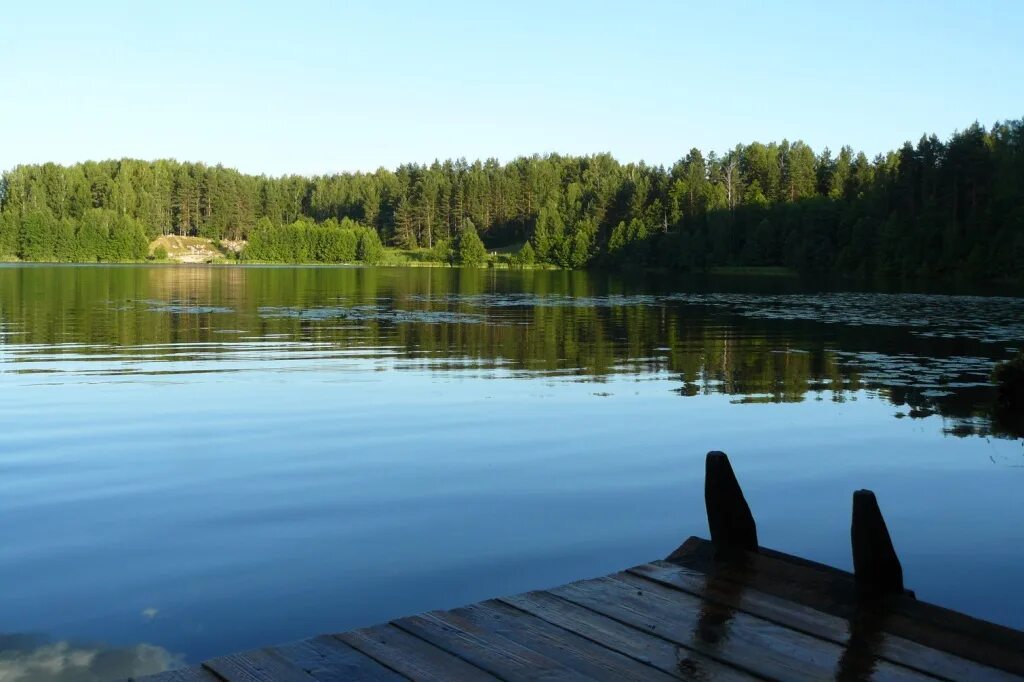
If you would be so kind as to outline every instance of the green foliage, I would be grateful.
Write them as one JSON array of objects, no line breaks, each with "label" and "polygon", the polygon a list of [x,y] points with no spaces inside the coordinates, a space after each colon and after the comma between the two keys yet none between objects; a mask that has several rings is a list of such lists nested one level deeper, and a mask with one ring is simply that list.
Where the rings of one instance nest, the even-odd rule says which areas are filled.
[{"label": "green foliage", "polygon": [[147,256],[149,240],[143,228],[137,221],[130,217],[122,215],[113,215],[110,220],[108,243],[105,261],[131,261],[142,260]]},{"label": "green foliage", "polygon": [[645,264],[649,262],[650,231],[641,219],[633,218],[628,222],[620,221],[613,231],[609,239],[607,248],[608,254],[612,261],[620,265],[635,263]]},{"label": "green foliage", "polygon": [[564,224],[556,203],[552,199],[547,205],[540,209],[534,228],[533,241],[534,249],[539,260],[544,261],[552,261],[556,246],[563,240]]},{"label": "green foliage", "polygon": [[76,260],[83,262],[95,262],[106,259],[106,243],[109,237],[109,222],[107,218],[107,211],[101,209],[89,210],[83,215],[78,230]]},{"label": "green foliage", "polygon": [[155,248],[153,252],[152,256],[154,260],[162,261],[168,259],[168,251],[164,246],[160,245]]},{"label": "green foliage", "polygon": [[19,219],[12,214],[3,218],[4,242],[10,242],[10,233],[17,233],[15,255],[22,260],[44,262],[127,262],[144,260],[148,252],[148,239],[142,226],[133,218],[104,209],[87,209],[79,220],[68,218],[57,219],[47,208],[28,212]]},{"label": "green foliage", "polygon": [[312,226],[306,227],[306,236],[309,242],[308,251],[309,259],[316,262],[329,263],[342,263],[353,262],[357,259],[358,237],[356,227],[352,221],[345,219],[343,228],[333,219],[318,226]]},{"label": "green foliage", "polygon": [[429,253],[429,257],[433,261],[441,263],[448,263],[452,261],[453,257],[453,252],[451,243],[446,239],[437,239]]},{"label": "green foliage", "polygon": [[23,260],[44,262],[53,260],[54,233],[57,222],[52,214],[46,209],[30,211],[22,217],[18,234],[18,256]]},{"label": "green foliage", "polygon": [[382,262],[384,255],[384,247],[378,234],[375,229],[363,227],[357,230],[358,241],[357,248],[357,259],[367,264],[376,264]]},{"label": "green foliage", "polygon": [[[74,222],[71,219],[66,218],[56,221],[53,225],[53,260],[59,262],[73,262],[78,260],[76,231]],[[125,260],[133,260],[129,258]]]},{"label": "green foliage", "polygon": [[248,233],[248,241],[242,253],[242,260],[259,261],[273,261],[277,254],[274,249],[274,226],[268,218],[262,217]]},{"label": "green foliage", "polygon": [[311,237],[308,224],[297,220],[286,226],[276,227],[270,225],[269,219],[262,219],[249,235],[249,240],[243,255],[246,260],[265,262],[309,262],[311,255]]},{"label": "green foliage", "polygon": [[511,257],[510,264],[515,267],[532,267],[536,262],[536,255],[533,247],[530,242],[525,242],[519,251]]},{"label": "green foliage", "polygon": [[340,223],[333,218],[318,225],[307,219],[301,219],[284,226],[275,226],[267,217],[260,219],[250,232],[248,242],[242,254],[242,259],[255,262],[298,262],[347,263],[359,261],[367,263],[379,263],[383,255],[383,246],[375,230],[361,226],[346,217]]},{"label": "green foliage", "polygon": [[478,235],[475,227],[472,221],[467,219],[462,225],[457,234],[453,251],[455,263],[466,266],[479,266],[487,261],[487,251]]},{"label": "green foliage", "polygon": [[596,232],[596,223],[591,219],[584,219],[576,222],[570,231],[561,235],[553,244],[552,252],[550,257],[558,266],[571,269],[584,267],[591,258],[594,239]]},{"label": "green foliage", "polygon": [[19,232],[17,222],[14,214],[10,212],[0,212],[0,260],[8,260],[17,257]]},{"label": "green foliage", "polygon": [[460,262],[483,262],[475,243],[463,256],[459,226],[471,221],[478,238],[495,245],[529,242],[535,261],[574,269],[598,263],[616,266],[659,266],[679,269],[755,265],[868,275],[1021,278],[1024,255],[1024,120],[1010,120],[985,129],[976,123],[942,141],[932,134],[872,160],[848,147],[816,154],[803,141],[738,145],[720,155],[693,149],[669,168],[617,163],[610,155],[522,157],[503,165],[493,160],[405,164],[394,170],[303,178],[249,176],[218,166],[170,161],[111,160],[64,167],[54,164],[19,166],[3,174],[0,184],[0,257],[16,256],[32,260],[112,260],[135,252],[135,226],[89,216],[96,209],[134,222],[148,238],[170,233],[249,241],[244,257],[250,261],[377,262],[383,257],[382,241],[417,248],[427,245],[432,254]]}]

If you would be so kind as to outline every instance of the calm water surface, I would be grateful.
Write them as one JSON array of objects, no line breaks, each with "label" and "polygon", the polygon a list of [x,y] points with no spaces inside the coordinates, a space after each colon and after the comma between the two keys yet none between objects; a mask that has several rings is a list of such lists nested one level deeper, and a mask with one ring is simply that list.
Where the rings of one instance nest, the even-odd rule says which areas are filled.
[{"label": "calm water surface", "polygon": [[991,368],[1024,338],[1024,297],[881,293],[815,286],[787,278],[700,278],[636,281],[579,273],[283,267],[0,266],[0,663],[0,679],[89,679],[148,672],[225,653],[593,576],[663,556],[690,535],[707,535],[702,494],[703,456],[711,448],[729,452],[767,545],[848,569],[850,492],[864,486],[877,492],[911,587],[922,598],[1016,627],[1024,627],[1024,446],[989,416]]}]

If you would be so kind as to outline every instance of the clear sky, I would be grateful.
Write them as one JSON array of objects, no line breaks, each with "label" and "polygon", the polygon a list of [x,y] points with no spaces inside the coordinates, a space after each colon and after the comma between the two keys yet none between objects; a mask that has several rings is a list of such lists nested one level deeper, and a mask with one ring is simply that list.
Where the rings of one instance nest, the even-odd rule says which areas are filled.
[{"label": "clear sky", "polygon": [[3,3],[0,14],[0,169],[33,162],[129,157],[204,161],[270,175],[358,170],[451,157],[510,159],[522,154],[612,152],[619,160],[669,164],[692,147],[721,151],[738,142],[803,139],[818,150],[848,143],[873,155],[931,131],[943,137],[969,124],[1024,116],[1024,1],[1009,0],[866,2],[621,2],[550,0],[546,2],[248,1],[177,0],[173,2],[54,1]]}]

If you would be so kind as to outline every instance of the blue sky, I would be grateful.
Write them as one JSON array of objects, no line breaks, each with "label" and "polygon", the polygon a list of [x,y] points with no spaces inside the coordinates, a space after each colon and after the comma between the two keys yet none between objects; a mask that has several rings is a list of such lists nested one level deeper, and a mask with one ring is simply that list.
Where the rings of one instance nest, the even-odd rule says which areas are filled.
[{"label": "blue sky", "polygon": [[205,161],[270,175],[364,170],[450,157],[510,159],[522,154],[611,152],[620,160],[669,164],[692,147],[722,151],[738,142],[803,139],[817,150],[848,143],[873,155],[930,131],[944,136],[969,124],[1024,116],[1024,4],[1018,0],[959,2],[576,2],[213,2],[184,0],[163,3],[54,1],[6,3],[0,12],[0,169],[21,163],[131,157]]}]

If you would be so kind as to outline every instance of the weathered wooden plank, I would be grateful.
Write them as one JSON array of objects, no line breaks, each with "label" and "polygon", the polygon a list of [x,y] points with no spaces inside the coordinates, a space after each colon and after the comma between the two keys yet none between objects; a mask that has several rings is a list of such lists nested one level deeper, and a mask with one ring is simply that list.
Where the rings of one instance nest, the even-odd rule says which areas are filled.
[{"label": "weathered wooden plank", "polygon": [[872,640],[878,657],[950,680],[1002,681],[1020,679],[1010,674],[888,633],[867,633],[848,620],[790,601],[684,567],[666,562],[653,562],[629,569],[630,573],[717,603],[740,610],[800,631],[832,641],[842,646],[860,647],[868,639]]},{"label": "weathered wooden plank", "polygon": [[[559,587],[550,592],[612,617],[641,628],[699,652],[757,675],[786,680],[817,680],[834,677],[903,680],[929,679],[926,675],[884,662],[868,661],[857,658],[845,660],[843,647],[738,611],[653,584],[644,590],[620,579],[618,575]],[[869,674],[851,676],[846,674],[850,670],[863,671]]]},{"label": "weathered wooden plank", "polygon": [[716,559],[715,550],[711,543],[701,538],[691,537],[672,553],[666,560],[709,575],[726,576],[732,580],[835,615],[845,616],[853,612],[853,608],[859,601],[852,574],[829,566],[804,559],[781,554],[762,547],[757,554],[748,554],[738,561],[723,561]]},{"label": "weathered wooden plank", "polygon": [[868,607],[859,599],[852,574],[826,565],[763,548],[756,554],[748,554],[743,561],[738,563],[716,561],[712,544],[700,538],[691,538],[669,556],[669,561],[706,573],[724,577],[776,596],[850,620],[876,619],[879,629],[915,642],[1024,677],[1024,633],[902,595],[891,595]]},{"label": "weathered wooden plank", "polygon": [[688,680],[719,680],[723,682],[747,682],[756,679],[749,674],[695,653],[678,645],[545,592],[531,592],[502,598],[500,601],[658,669],[679,679]]},{"label": "weathered wooden plank", "polygon": [[309,682],[315,679],[300,668],[268,650],[253,650],[245,652],[231,654],[206,661],[203,666],[228,682]]},{"label": "weathered wooden plank", "polygon": [[321,682],[402,682],[405,678],[362,652],[337,639],[327,635],[323,635],[312,639],[271,647],[270,651],[275,653]]},{"label": "weathered wooden plank", "polygon": [[482,629],[449,612],[431,612],[394,621],[394,625],[443,649],[502,679],[542,679],[551,681],[572,680],[584,680],[585,676],[547,657],[517,643]]},{"label": "weathered wooden plank", "polygon": [[654,595],[610,578],[602,578],[579,583],[574,583],[549,590],[553,594],[716,659],[756,674],[779,679],[821,679],[833,666],[820,664],[823,659],[827,664],[838,658],[838,652],[819,646],[818,656],[792,657],[787,650],[805,648],[770,630],[766,632],[734,632],[730,622],[732,615],[726,608],[705,608],[700,599],[682,598],[670,603],[657,599]]},{"label": "weathered wooden plank", "polygon": [[493,600],[456,609],[451,612],[480,628],[521,644],[593,679],[633,680],[637,682],[668,682],[674,678],[652,667],[514,608]]},{"label": "weathered wooden plank", "polygon": [[[877,643],[873,637],[868,641],[852,641],[847,645],[838,645],[840,656],[836,666],[836,676],[841,679],[882,678],[886,679],[917,680],[931,678],[930,674],[888,661],[880,659],[877,653]],[[620,580],[630,586],[672,602],[682,593],[674,588],[654,583],[646,579],[625,573],[613,575],[614,579]],[[726,606],[734,615],[734,620],[760,624],[779,625],[766,619],[758,618]],[[782,626],[786,633],[793,633],[801,637],[806,644],[821,642],[833,644],[813,635],[808,637],[794,629]]]},{"label": "weathered wooden plank", "polygon": [[391,625],[382,625],[343,633],[334,636],[410,679],[426,682],[447,682],[451,680],[470,682],[492,682],[499,678],[425,641]]},{"label": "weathered wooden plank", "polygon": [[129,682],[221,682],[222,678],[218,677],[214,673],[199,666],[177,669],[146,676],[128,678]]}]

